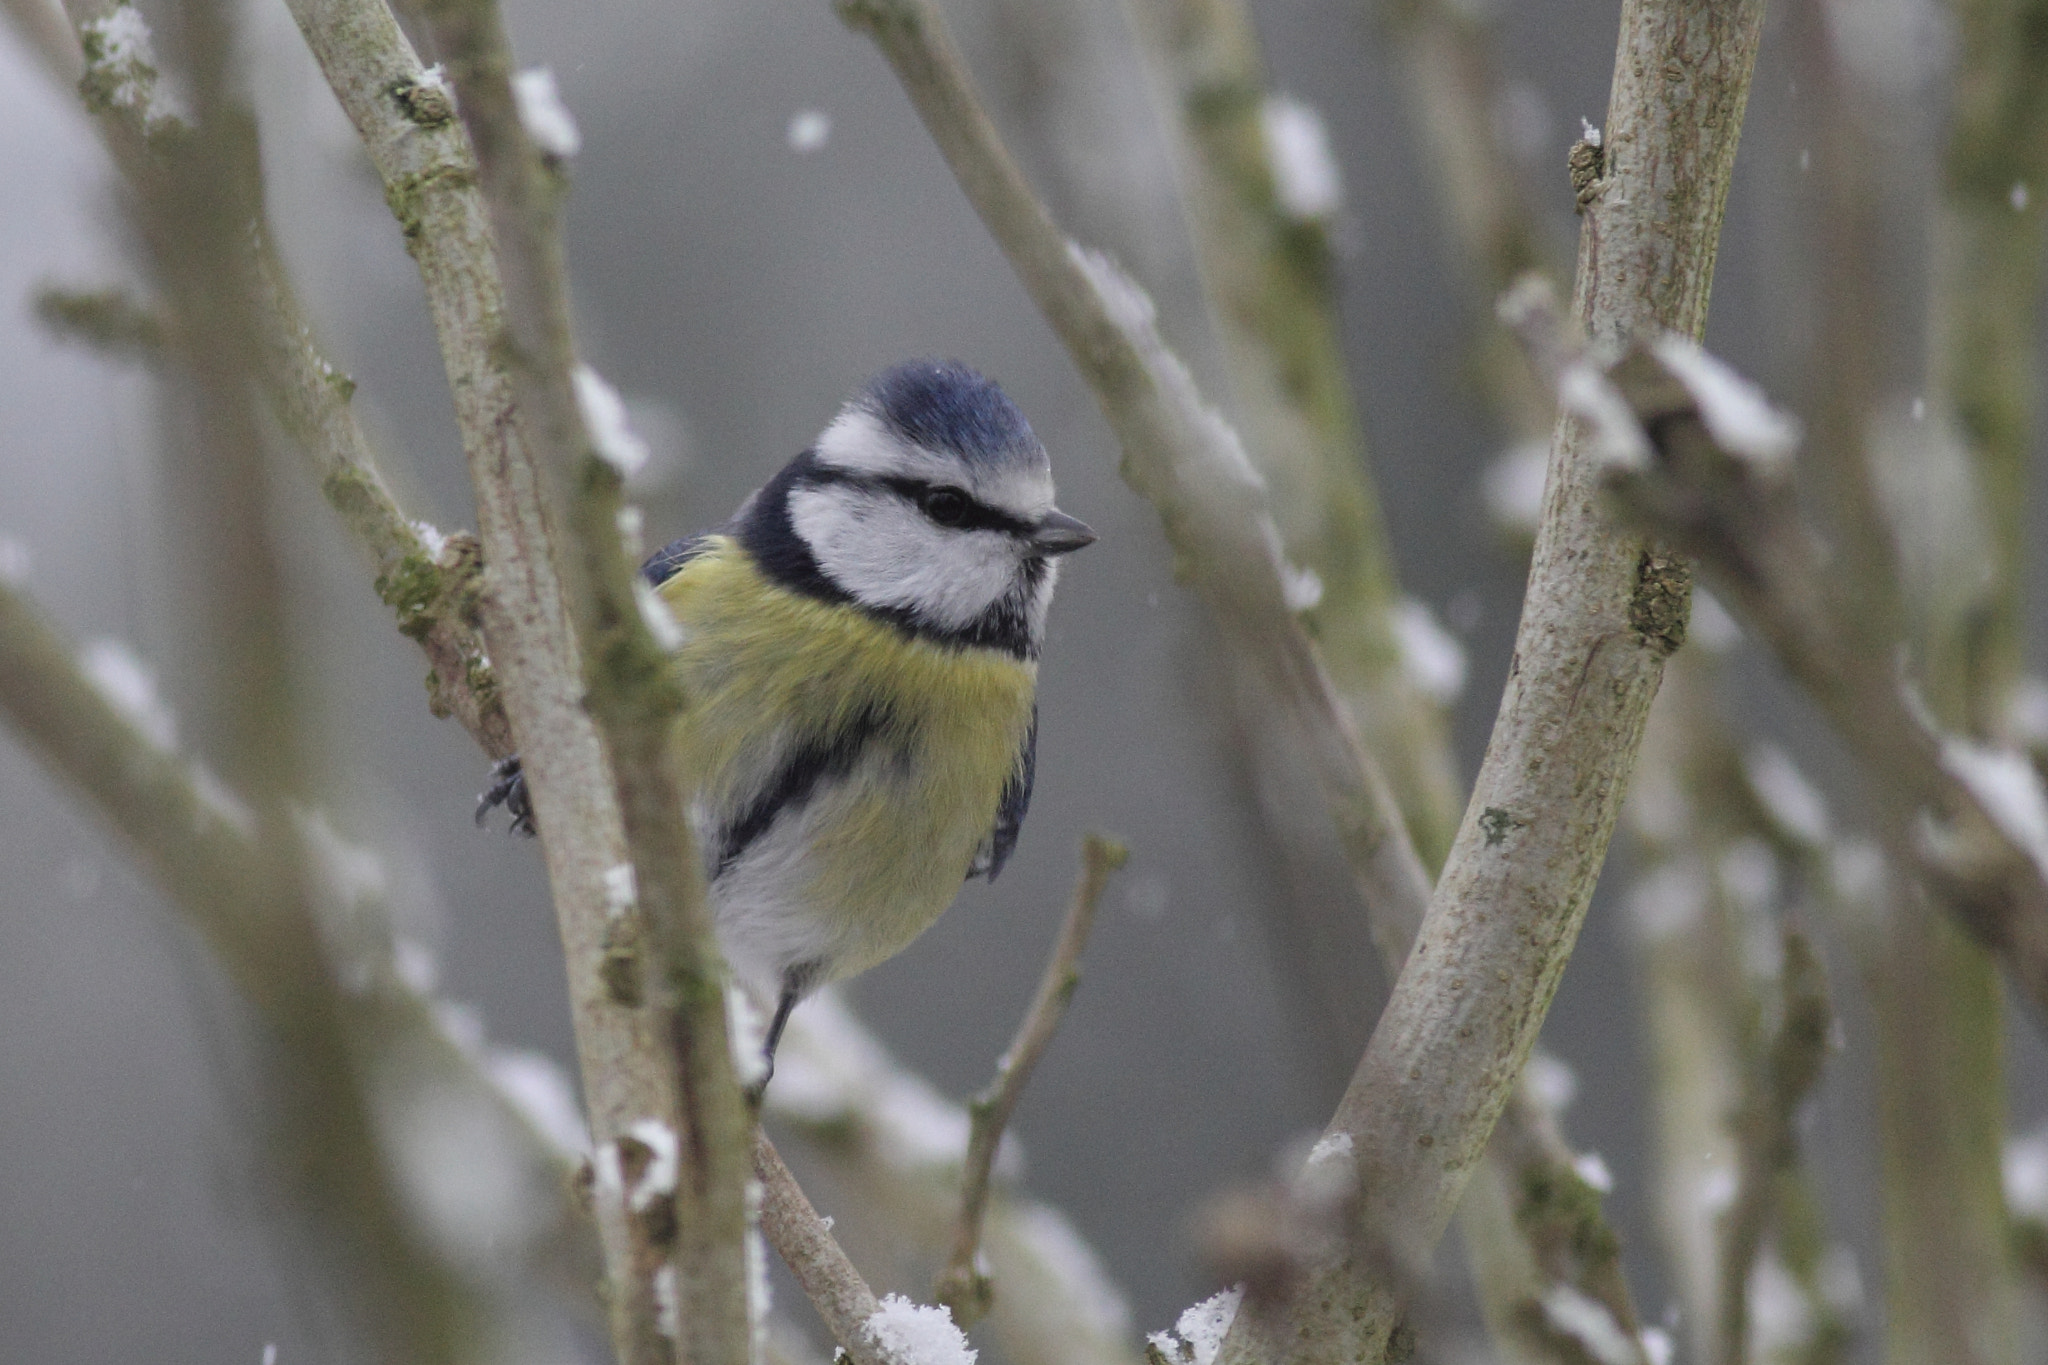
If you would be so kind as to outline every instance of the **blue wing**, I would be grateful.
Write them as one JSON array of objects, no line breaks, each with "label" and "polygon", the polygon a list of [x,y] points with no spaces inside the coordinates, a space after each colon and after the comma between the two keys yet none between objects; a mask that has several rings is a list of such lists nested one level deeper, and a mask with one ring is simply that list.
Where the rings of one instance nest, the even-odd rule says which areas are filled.
[{"label": "blue wing", "polygon": [[970,878],[983,874],[991,883],[997,878],[1014,849],[1029,806],[1034,785],[1037,709],[1034,702],[1031,722],[1014,770],[1002,793],[995,824],[966,875]]}]

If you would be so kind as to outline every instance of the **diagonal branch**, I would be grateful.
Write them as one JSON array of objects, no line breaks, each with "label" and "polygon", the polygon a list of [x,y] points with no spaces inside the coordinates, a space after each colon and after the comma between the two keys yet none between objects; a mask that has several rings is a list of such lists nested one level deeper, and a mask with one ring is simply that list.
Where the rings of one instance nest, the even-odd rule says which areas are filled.
[{"label": "diagonal branch", "polygon": [[987,1210],[991,1173],[1001,1138],[1026,1084],[1058,1027],[1080,979],[1078,960],[1091,930],[1097,905],[1111,873],[1123,865],[1129,853],[1120,842],[1092,833],[1083,840],[1081,874],[1053,952],[1015,1037],[998,1062],[996,1077],[969,1103],[970,1131],[963,1173],[961,1201],[949,1262],[938,1278],[935,1296],[964,1328],[986,1314],[993,1299],[993,1285],[979,1263],[983,1221]]},{"label": "diagonal branch", "polygon": [[755,1175],[762,1187],[761,1226],[853,1365],[896,1365],[876,1349],[865,1327],[879,1310],[878,1298],[831,1235],[829,1225],[820,1217],[767,1137],[757,1132],[753,1157]]},{"label": "diagonal branch", "polygon": [[[1419,904],[1427,899],[1428,881],[1386,779],[1363,750],[1314,644],[1297,618],[1291,571],[1267,505],[1267,491],[1231,427],[1203,400],[1187,367],[1159,338],[1151,301],[1115,264],[1065,237],[1026,183],[990,122],[939,13],[925,0],[839,0],[839,15],[878,44],[968,198],[1090,387],[1122,448],[1122,477],[1154,504],[1176,556],[1177,568],[1210,609],[1230,649],[1250,666],[1276,714],[1297,733],[1368,907]],[[1408,941],[1383,929],[1390,916],[1374,915],[1374,936],[1383,954],[1398,957]]]}]

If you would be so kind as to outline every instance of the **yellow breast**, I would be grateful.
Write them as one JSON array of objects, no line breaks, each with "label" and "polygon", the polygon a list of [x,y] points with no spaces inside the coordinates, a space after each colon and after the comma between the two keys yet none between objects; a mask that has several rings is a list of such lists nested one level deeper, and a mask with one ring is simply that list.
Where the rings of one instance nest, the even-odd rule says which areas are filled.
[{"label": "yellow breast", "polygon": [[801,851],[712,894],[729,954],[741,969],[764,941],[817,939],[828,977],[850,975],[900,950],[951,903],[979,846],[991,830],[1031,722],[1036,665],[996,651],[926,642],[850,606],[820,601],[769,582],[730,538],[718,538],[659,589],[686,637],[674,657],[686,704],[676,740],[691,780],[700,838],[758,798],[797,747],[851,733],[867,735],[853,770],[805,803]]}]

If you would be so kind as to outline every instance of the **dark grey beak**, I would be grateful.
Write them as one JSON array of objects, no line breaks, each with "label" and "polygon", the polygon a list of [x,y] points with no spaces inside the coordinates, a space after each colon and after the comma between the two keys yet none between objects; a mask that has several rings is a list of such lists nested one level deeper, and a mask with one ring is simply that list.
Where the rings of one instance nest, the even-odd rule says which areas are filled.
[{"label": "dark grey beak", "polygon": [[1049,556],[1063,555],[1087,546],[1097,539],[1096,535],[1085,523],[1055,509],[1039,522],[1032,535],[1030,543],[1037,553]]}]

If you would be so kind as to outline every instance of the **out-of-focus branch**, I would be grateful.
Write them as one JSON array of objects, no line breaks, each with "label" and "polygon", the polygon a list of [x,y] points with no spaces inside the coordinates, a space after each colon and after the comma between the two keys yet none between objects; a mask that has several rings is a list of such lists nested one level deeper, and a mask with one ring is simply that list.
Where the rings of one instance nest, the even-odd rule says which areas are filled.
[{"label": "out-of-focus branch", "polygon": [[[1384,0],[1381,9],[1405,88],[1411,123],[1422,146],[1421,167],[1429,174],[1468,271],[1476,278],[1482,299],[1494,299],[1524,272],[1561,266],[1562,246],[1545,233],[1525,186],[1525,176],[1508,153],[1500,133],[1509,116],[1503,105],[1506,87],[1496,49],[1497,13],[1451,0]],[[1477,348],[1475,371],[1490,405],[1516,442],[1545,439],[1551,419],[1551,402],[1531,379],[1505,332],[1486,320]]]},{"label": "out-of-focus branch", "polygon": [[985,1316],[993,1299],[993,1284],[978,1262],[992,1169],[1000,1141],[1025,1085],[1058,1027],[1080,979],[1079,957],[1091,930],[1099,898],[1111,873],[1122,866],[1129,854],[1121,843],[1092,833],[1083,839],[1081,875],[1044,974],[1013,1040],[999,1060],[995,1079],[969,1103],[970,1131],[963,1172],[960,1214],[954,1231],[950,1260],[937,1282],[936,1295],[963,1328]]},{"label": "out-of-focus branch", "polygon": [[1780,1018],[1749,1080],[1735,1130],[1738,1141],[1735,1195],[1721,1223],[1720,1306],[1717,1326],[1718,1358],[1722,1365],[1744,1365],[1749,1360],[1751,1277],[1780,1199],[1780,1178],[1798,1158],[1797,1112],[1819,1077],[1828,1048],[1833,1017],[1821,964],[1803,936],[1789,930],[1784,936]]},{"label": "out-of-focus branch", "polygon": [[[592,714],[611,763],[644,940],[640,946],[648,1006],[664,1032],[681,1094],[668,1129],[679,1159],[669,1240],[673,1310],[652,1322],[691,1365],[739,1365],[750,1358],[752,1332],[744,1246],[752,1122],[733,1069],[724,975],[691,831],[678,816],[688,804],[670,732],[682,704],[651,622],[638,604],[638,569],[619,532],[623,475],[630,455],[622,450],[618,398],[576,363],[558,215],[563,158],[572,152],[558,126],[529,132],[513,87],[510,50],[492,0],[438,0],[423,11],[451,73],[462,121],[473,144],[505,293],[503,329],[494,339],[510,367],[521,425],[565,535],[554,547]],[[568,120],[558,106],[538,110],[535,122]],[[646,1336],[642,1321],[638,1344],[658,1354],[666,1347]],[[660,1298],[658,1273],[648,1283]]]},{"label": "out-of-focus branch", "polygon": [[[129,191],[130,218],[154,284],[180,325],[171,373],[190,400],[194,431],[168,448],[173,513],[187,532],[173,546],[197,550],[188,562],[204,612],[185,635],[204,645],[210,674],[201,695],[208,747],[237,791],[248,844],[245,876],[212,888],[186,887],[187,897],[211,904],[222,957],[259,968],[236,977],[290,1064],[276,1069],[278,1141],[296,1192],[348,1248],[359,1320],[381,1352],[394,1359],[456,1360],[473,1350],[480,1309],[448,1264],[423,1242],[384,1163],[364,1082],[368,1040],[357,1034],[327,961],[313,902],[316,879],[311,853],[292,826],[290,803],[310,760],[289,664],[289,640],[275,545],[267,534],[269,454],[250,382],[263,368],[254,322],[257,291],[243,242],[263,200],[252,123],[233,98],[225,68],[235,37],[226,12],[198,6],[185,17],[186,84],[193,112],[176,112],[164,91],[146,20],[127,5],[77,0],[68,9],[85,63],[78,88]],[[64,741],[44,737],[54,754]]]},{"label": "out-of-focus branch", "polygon": [[[399,968],[382,908],[365,900],[376,892],[360,877],[347,888],[355,900],[334,909],[377,928],[373,942],[331,923],[319,958],[304,963],[277,956],[278,932],[259,923],[291,911],[275,903],[259,906],[260,870],[251,811],[242,798],[195,761],[159,744],[150,735],[141,696],[128,696],[124,707],[80,669],[77,651],[24,595],[0,582],[0,712],[55,772],[79,790],[132,848],[240,990],[273,1023],[299,992],[332,993],[304,976],[338,957],[351,988],[335,997],[357,1049],[379,1064],[396,1059],[483,1110],[517,1156],[526,1186],[551,1205],[538,1238],[568,1280],[580,1277],[588,1254],[588,1226],[568,1196],[574,1155],[534,1124],[534,1120],[436,1020],[434,1005]],[[381,1155],[357,1166],[358,1171],[386,1169]]]},{"label": "out-of-focus branch", "polygon": [[[1782,751],[1755,743],[1745,754],[1717,712],[1719,653],[1734,643],[1725,623],[1673,660],[1652,715],[1627,815],[1639,842],[1640,862],[1630,904],[1644,970],[1656,1124],[1659,1215],[1683,1322],[1690,1325],[1692,1359],[1716,1361],[1742,1341],[1783,1365],[1827,1365],[1843,1357],[1857,1303],[1846,1249],[1829,1241],[1810,1177],[1794,1166],[1772,1172],[1763,1193],[1741,1160],[1755,1133],[1744,1128],[1759,1105],[1759,1081],[1770,1073],[1772,1001],[1783,999],[1788,985],[1785,954],[1764,949],[1781,938],[1786,895],[1795,883],[1839,925],[1871,910],[1872,879],[1850,890],[1840,870],[1876,859],[1875,851],[1834,837],[1825,803]],[[1802,1311],[1751,1315],[1771,1332],[1717,1336],[1732,1294],[1756,1295],[1760,1285],[1783,1301],[1788,1292],[1804,1300]],[[1758,1200],[1759,1253],[1724,1265],[1731,1207]]]},{"label": "out-of-focus branch", "polygon": [[[1960,0],[1952,7],[1956,38],[1953,93],[1932,234],[1930,382],[1937,432],[1952,418],[1973,475],[1970,509],[1984,533],[1973,537],[1990,571],[1962,604],[1923,611],[1915,642],[1929,705],[1944,725],[1993,743],[2011,739],[2010,708],[2025,649],[2026,520],[2033,444],[2037,433],[2043,255],[2048,242],[2048,213],[2034,197],[2048,179],[2048,87],[2037,59],[2048,10],[2040,0]],[[2000,1167],[2006,1112],[2003,1000],[1992,964],[1948,925],[1929,924],[1917,899],[1894,922],[1893,964],[1878,995],[1887,1049],[1914,1063],[1899,1103],[1885,1101],[1889,1256],[1887,1324],[1895,1356],[1906,1361],[1923,1349],[1908,1334],[1937,1349],[1955,1323],[1965,1324],[1986,1359],[2019,1354]],[[1939,600],[1942,586],[1924,572],[1906,585],[1910,597]],[[1913,1007],[1930,976],[1940,992],[1938,1011]],[[1943,1123],[1929,1126],[1920,1107],[1929,1094],[1940,1097]],[[1896,1071],[1887,1059],[1879,1083],[1890,1084]]]},{"label": "out-of-focus branch", "polygon": [[[1123,450],[1122,474],[1159,512],[1181,573],[1205,601],[1232,650],[1255,667],[1277,713],[1296,729],[1368,905],[1411,903],[1427,895],[1427,880],[1390,789],[1359,743],[1315,648],[1296,616],[1278,533],[1266,506],[1265,488],[1233,431],[1201,397],[1188,370],[1159,337],[1150,300],[1112,262],[1069,241],[1052,221],[1003,148],[937,11],[924,0],[839,0],[840,16],[873,39],[890,63],[966,194],[1093,391]],[[1397,938],[1379,945],[1397,954],[1407,943]]]},{"label": "out-of-focus branch", "polygon": [[54,82],[67,89],[74,87],[83,69],[83,60],[76,34],[57,0],[0,0],[0,12]]},{"label": "out-of-focus branch", "polygon": [[1933,366],[1938,409],[1950,406],[1972,454],[1992,532],[1991,547],[1996,567],[1984,629],[1969,645],[1963,672],[1972,680],[1973,709],[1966,728],[1979,736],[2004,737],[2007,694],[2021,667],[2020,629],[2029,457],[2037,419],[2043,265],[2048,252],[2048,84],[2039,71],[2040,34],[2048,24],[2048,5],[2040,0],[1955,0],[1956,81],[1942,166],[1944,181],[1936,222]]},{"label": "out-of-focus branch", "polygon": [[2029,780],[2024,759],[1939,734],[1898,673],[1894,658],[1859,653],[1843,620],[1856,609],[1840,597],[1824,553],[1798,511],[1786,474],[1789,426],[1771,413],[1762,456],[1740,430],[1719,425],[1734,409],[1714,410],[1732,381],[1744,413],[1766,411],[1748,386],[1699,353],[1664,344],[1631,353],[1614,372],[1625,420],[1657,434],[1654,442],[1637,437],[1640,464],[1612,464],[1603,476],[1610,491],[1632,519],[1698,559],[1832,721],[1844,740],[1907,809],[1933,808],[1952,823],[1921,841],[1918,866],[1971,934],[2000,956],[2014,983],[2043,1011],[2048,1009],[2048,867],[2026,833]]},{"label": "out-of-focus branch", "polygon": [[1127,7],[1162,94],[1164,121],[1176,153],[1183,205],[1229,370],[1234,411],[1248,451],[1269,485],[1272,512],[1290,561],[1314,574],[1319,591],[1302,614],[1369,750],[1386,771],[1426,866],[1439,866],[1455,829],[1458,793],[1442,706],[1411,677],[1394,616],[1423,608],[1402,601],[1340,344],[1335,306],[1336,266],[1329,239],[1342,204],[1335,166],[1318,117],[1304,105],[1270,92],[1248,10],[1237,0],[1130,0]]}]

